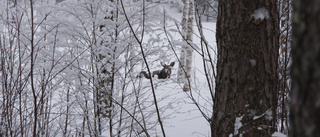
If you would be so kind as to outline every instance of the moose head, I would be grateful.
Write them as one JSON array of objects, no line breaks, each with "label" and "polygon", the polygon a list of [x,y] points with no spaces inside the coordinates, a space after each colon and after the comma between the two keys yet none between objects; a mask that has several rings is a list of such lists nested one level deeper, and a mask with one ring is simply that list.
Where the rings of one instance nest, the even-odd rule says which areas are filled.
[{"label": "moose head", "polygon": [[[161,61],[160,63],[163,68],[160,70],[153,71],[152,76],[153,78],[156,75],[158,75],[158,79],[163,79],[170,78],[170,77],[172,70],[171,70],[175,63],[176,62],[171,62],[170,65],[163,64]],[[145,71],[141,71],[139,77],[140,79],[142,75],[146,78],[149,79],[151,78],[150,74],[149,74]]]}]

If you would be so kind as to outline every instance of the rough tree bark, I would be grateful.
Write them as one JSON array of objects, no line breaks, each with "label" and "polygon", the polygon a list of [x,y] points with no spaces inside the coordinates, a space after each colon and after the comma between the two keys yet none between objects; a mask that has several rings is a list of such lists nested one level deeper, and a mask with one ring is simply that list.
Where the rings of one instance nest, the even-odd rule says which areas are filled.
[{"label": "rough tree bark", "polygon": [[277,0],[268,0],[262,1],[250,0],[220,0],[218,9],[217,30],[216,34],[218,54],[216,87],[213,114],[211,124],[211,129],[212,137],[218,137],[237,136],[252,137],[257,136],[261,137],[270,136],[275,131],[276,125],[277,91],[278,93],[277,77],[279,37],[279,24],[277,4]]},{"label": "rough tree bark", "polygon": [[315,137],[320,135],[320,65],[320,38],[319,40],[320,33],[319,20],[320,16],[319,1],[315,0],[304,1],[300,0],[296,0],[292,2],[294,7],[293,18],[293,40],[292,51],[293,51],[292,58],[292,66],[291,70],[292,78],[292,86],[290,108],[290,127],[289,136],[294,137]]}]

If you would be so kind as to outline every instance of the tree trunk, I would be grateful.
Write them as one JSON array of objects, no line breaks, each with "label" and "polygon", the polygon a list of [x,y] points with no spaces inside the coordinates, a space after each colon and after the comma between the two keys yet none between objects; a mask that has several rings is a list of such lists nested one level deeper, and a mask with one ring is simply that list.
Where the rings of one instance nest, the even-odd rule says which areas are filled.
[{"label": "tree trunk", "polygon": [[319,93],[320,85],[320,50],[319,45],[320,41],[319,37],[320,33],[319,20],[320,16],[319,1],[313,0],[307,1],[297,0],[293,2],[294,9],[293,16],[293,53],[291,73],[292,75],[292,86],[290,108],[290,123],[291,127],[290,130],[289,135],[293,137],[315,137],[320,135],[320,91]]},{"label": "tree trunk", "polygon": [[[186,54],[186,47],[184,44],[181,49],[180,57],[179,61],[180,60],[178,69],[177,82],[182,83],[184,82],[185,78],[184,70],[185,66]],[[183,0],[184,5],[183,9],[182,18],[181,27],[182,25],[182,36],[185,41],[186,38],[187,23],[188,7],[188,3],[190,3],[186,0]]]},{"label": "tree trunk", "polygon": [[239,0],[235,1],[229,0],[220,0],[219,3],[217,25],[217,34],[216,32],[218,54],[216,87],[213,114],[211,124],[211,129],[212,137],[243,136],[253,137],[256,136],[262,137],[266,136],[270,137],[276,128],[276,115],[278,87],[277,83],[278,79],[277,75],[279,38],[279,24],[277,4],[277,0],[255,1]]},{"label": "tree trunk", "polygon": [[[187,22],[187,30],[186,41],[191,44],[193,40],[193,23],[194,17],[193,19],[194,13],[194,5],[193,0],[190,0],[189,3],[188,19]],[[186,55],[185,66],[186,74],[185,78],[188,79],[191,77],[192,66],[193,50],[189,45],[187,48],[186,46]],[[189,83],[187,80],[185,80],[184,85],[184,91],[188,91],[190,90]]]},{"label": "tree trunk", "polygon": [[[188,79],[190,78],[191,74],[193,51],[193,49],[188,45],[184,45],[181,50],[180,60],[178,70],[177,81],[184,84],[183,89],[185,91],[189,91],[190,89]],[[193,28],[194,4],[193,0],[185,0],[183,1],[184,5],[183,12],[182,21],[181,25],[182,25],[183,39],[187,42],[185,43],[191,44],[193,40]]]},{"label": "tree trunk", "polygon": [[292,29],[292,0],[279,0],[279,10],[280,28],[281,32],[280,36],[279,59],[279,71],[280,69],[279,76],[280,76],[279,83],[279,94],[278,103],[279,101],[278,110],[278,123],[279,127],[278,128],[280,133],[288,134],[289,126],[289,110],[287,106],[289,102],[289,90],[290,92],[291,88],[289,85],[291,81],[291,75],[289,75],[291,62],[291,56],[290,51],[291,53]]}]

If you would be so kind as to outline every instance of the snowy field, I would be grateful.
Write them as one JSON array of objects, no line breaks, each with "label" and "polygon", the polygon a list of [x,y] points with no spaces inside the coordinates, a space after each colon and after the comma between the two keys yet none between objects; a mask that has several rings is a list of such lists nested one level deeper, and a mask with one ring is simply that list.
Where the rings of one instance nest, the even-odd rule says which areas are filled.
[{"label": "snowy field", "polygon": [[[168,80],[159,80],[155,79],[154,84],[159,85],[156,89],[157,98],[164,98],[158,103],[162,107],[166,106],[170,103],[174,102],[177,104],[171,105],[176,108],[168,108],[168,110],[164,111],[164,127],[167,137],[207,137],[211,136],[210,130],[210,126],[208,122],[203,116],[190,97],[190,92],[183,92],[182,89],[183,85],[176,82],[177,75],[178,65],[175,65],[173,69],[171,78]],[[193,70],[191,86],[192,86],[191,92],[195,100],[199,105],[202,110],[206,116],[210,117],[213,109],[211,97],[208,87],[204,71],[203,64],[203,59],[197,52],[193,52]],[[216,62],[216,40],[215,36],[216,26],[216,22],[210,22],[202,21],[203,33],[205,38],[212,49],[213,53],[211,53],[213,57],[214,62]],[[177,29],[175,23],[180,24],[182,17],[182,13],[178,12],[177,8],[174,8],[169,5],[163,5],[158,9],[164,9],[168,18],[166,23],[174,29]],[[193,42],[200,50],[200,41],[201,43],[199,32],[195,21],[194,19],[193,27],[194,33],[193,38]],[[286,137],[288,136],[279,132],[275,132],[271,137]],[[181,40],[181,35],[177,33],[171,37],[176,40]],[[150,84],[146,78],[143,82],[145,85]],[[162,134],[160,133],[161,129],[158,125],[157,130],[158,134]],[[171,60],[177,62],[177,58]],[[267,18],[269,15],[263,15]],[[164,13],[158,13],[162,15]],[[253,15],[254,17],[257,15]]]},{"label": "snowy field", "polygon": [[[56,0],[60,3],[38,1],[34,3],[21,1],[17,2],[18,6],[9,7],[11,1],[1,5],[3,14],[0,19],[1,37],[0,41],[2,66],[0,83],[6,86],[0,86],[1,96],[3,104],[0,112],[4,115],[6,121],[1,120],[2,126],[0,132],[5,131],[7,137],[11,131],[16,136],[97,136],[101,137],[118,136],[149,136],[153,137],[162,136],[162,129],[160,125],[162,123],[167,137],[211,137],[210,126],[208,121],[211,117],[213,109],[213,99],[215,84],[213,76],[216,60],[216,40],[215,36],[216,22],[201,19],[202,32],[200,34],[196,16],[193,21],[193,40],[189,44],[182,37],[183,33],[181,25],[182,14],[174,4],[168,3],[137,1],[126,1],[125,5],[120,6],[105,0],[86,0],[82,1],[74,0]],[[192,68],[190,78],[190,91],[183,92],[184,83],[178,83],[177,78],[180,56],[182,47],[191,45],[194,50],[192,58]],[[150,72],[163,69],[159,62],[167,64],[175,61],[170,78],[162,79],[152,78],[152,85],[149,79],[139,77],[140,72],[150,68]],[[257,11],[252,17],[267,17],[269,16]],[[280,133],[274,133],[272,137],[283,137],[287,136]],[[114,20],[113,8],[117,8],[117,16]],[[236,129],[242,126],[239,118]],[[209,74],[205,75],[208,70]]]},{"label": "snowy field", "polygon": [[[156,89],[157,94],[157,98],[166,97],[170,97],[165,99],[165,101],[159,103],[160,106],[165,106],[169,102],[176,99],[177,105],[176,103],[177,108],[170,110],[164,112],[170,114],[170,118],[165,120],[164,121],[165,130],[168,137],[199,137],[210,136],[210,125],[201,114],[195,105],[189,97],[191,92],[183,92],[182,89],[183,85],[179,85],[176,81],[177,75],[178,65],[175,65],[173,69],[171,78],[167,81],[155,80],[155,84],[160,81],[165,83],[161,86]],[[204,111],[209,115],[207,116],[211,116],[210,112],[212,112],[212,100],[210,100],[210,94],[206,83],[206,79],[204,75],[202,59],[200,55],[195,52],[193,54],[193,79],[191,84],[192,86],[192,92],[196,102],[198,102],[203,108],[208,109]],[[208,41],[209,45],[215,48],[216,44],[215,39],[215,34],[216,22],[203,22],[203,29],[205,37]],[[170,17],[180,22],[182,18],[182,13],[178,13],[177,9],[171,7],[167,5],[163,5],[163,9],[166,9],[166,14]],[[194,31],[193,42],[200,48],[200,41],[198,29],[194,21]],[[168,26],[175,28],[174,22],[172,20],[168,20]],[[173,38],[181,39],[181,35],[177,33]],[[145,79],[144,81],[148,85],[149,80]],[[160,127],[158,127],[157,131],[161,131]],[[177,59],[173,60],[177,62]]]}]

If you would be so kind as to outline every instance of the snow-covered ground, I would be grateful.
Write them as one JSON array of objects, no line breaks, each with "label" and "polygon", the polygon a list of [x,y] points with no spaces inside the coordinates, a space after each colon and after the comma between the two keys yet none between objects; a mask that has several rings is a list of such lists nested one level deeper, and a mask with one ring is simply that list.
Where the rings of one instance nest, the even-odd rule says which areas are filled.
[{"label": "snow-covered ground", "polygon": [[[170,80],[165,82],[166,83],[156,89],[158,99],[164,96],[169,96],[168,101],[164,101],[159,103],[160,106],[164,106],[172,100],[177,100],[175,106],[177,107],[174,112],[170,110],[165,111],[165,113],[171,113],[170,118],[164,120],[164,124],[167,137],[199,137],[210,136],[210,126],[208,122],[200,113],[196,106],[188,96],[190,95],[190,92],[183,92],[181,87],[183,86],[175,82],[177,76],[178,65],[175,65]],[[209,118],[211,116],[210,112],[212,111],[212,100],[210,100],[210,95],[208,87],[206,83],[206,79],[204,75],[203,65],[201,56],[195,52],[193,54],[193,70],[192,91],[196,101],[201,105],[202,109],[206,109],[205,112],[207,112]],[[211,46],[215,48],[216,44],[215,39],[215,34],[216,22],[203,22],[203,29],[205,37]],[[166,14],[177,21],[181,21],[182,17],[181,13],[178,12],[178,10],[167,5],[163,5],[163,8],[166,9]],[[194,31],[193,42],[200,48],[200,41],[198,29],[194,21]],[[175,27],[173,20],[168,20],[168,26]],[[181,39],[181,36],[178,34],[174,35],[175,39]],[[160,126],[156,131],[161,131]],[[155,83],[159,82],[156,79]],[[174,60],[177,61],[177,59]]]}]

